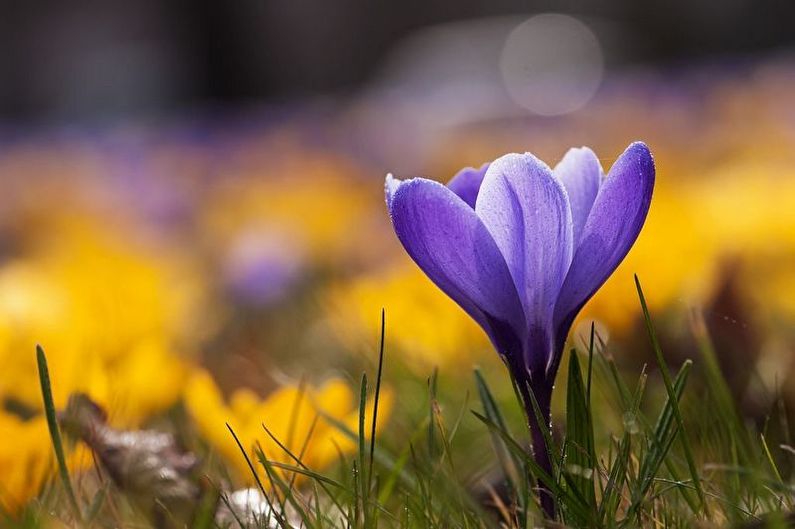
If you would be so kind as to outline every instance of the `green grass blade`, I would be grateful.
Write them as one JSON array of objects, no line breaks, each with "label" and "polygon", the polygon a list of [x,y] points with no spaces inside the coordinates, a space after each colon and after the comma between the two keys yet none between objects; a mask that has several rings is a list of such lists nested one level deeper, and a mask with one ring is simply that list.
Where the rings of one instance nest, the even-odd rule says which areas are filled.
[{"label": "green grass blade", "polygon": [[[302,527],[311,527],[311,518],[305,507],[296,495],[295,489],[281,476],[279,472],[274,472],[271,463],[259,444],[255,449],[255,454],[263,467],[274,489],[280,491],[282,499],[280,509],[280,513],[287,513],[286,505],[289,503],[295,513],[299,515],[303,523]],[[292,526],[288,524],[288,527]]]},{"label": "green grass blade", "polygon": [[[230,501],[226,492],[219,492],[219,497],[221,502],[226,506],[229,513],[230,513],[240,529],[247,529],[243,522],[238,515],[236,507],[232,505]],[[225,526],[221,529],[230,529],[231,525]]]},{"label": "green grass blade", "polygon": [[503,416],[491,391],[480,369],[476,368],[474,372],[476,384],[481,402],[484,408],[485,415],[490,418],[503,430],[510,433]]},{"label": "green grass blade", "polygon": [[226,427],[232,436],[245,460],[249,469],[253,476],[258,487],[263,495],[263,496],[267,496],[266,490],[263,485],[257,472],[253,465],[247,452],[243,446],[237,435],[234,430],[229,423],[226,423]]},{"label": "green grass blade", "polygon": [[[629,473],[631,468],[630,464],[632,443],[632,436],[638,432],[637,425],[640,406],[645,392],[646,384],[648,378],[644,366],[632,396],[626,399],[631,404],[624,415],[625,430],[619,445],[616,457],[613,461],[599,510],[600,525],[604,524],[605,520],[610,520],[611,526],[615,521],[620,503],[622,489],[630,477]],[[608,378],[614,378],[619,375],[616,370],[606,369]],[[619,377],[618,382],[623,385]]]},{"label": "green grass blade", "polygon": [[436,424],[434,412],[434,404],[437,398],[438,380],[438,368],[434,368],[433,372],[428,381],[429,400],[428,405],[428,416],[429,420],[428,427],[427,443],[429,456],[433,459],[438,458],[440,450],[436,438]]},{"label": "green grass blade", "polygon": [[287,471],[291,473],[299,474],[312,479],[320,483],[330,485],[343,490],[347,490],[347,487],[342,483],[329,477],[309,469],[303,465],[300,466],[277,462],[265,459],[260,462],[265,466],[266,466]]},{"label": "green grass blade", "polygon": [[716,404],[715,409],[722,421],[732,432],[731,438],[733,445],[729,451],[735,451],[744,465],[752,462],[751,451],[751,440],[740,416],[731,391],[719,365],[718,359],[708,329],[701,313],[692,311],[690,321],[691,331],[696,341],[705,372],[708,388]]},{"label": "green grass blade", "polygon": [[90,526],[98,515],[105,504],[109,493],[107,483],[97,490],[85,514],[85,521],[87,526]]},{"label": "green grass blade", "polygon": [[58,424],[52,392],[51,384],[46,356],[42,347],[37,344],[36,349],[38,371],[46,419],[55,454],[61,481],[65,490],[76,520],[82,522],[83,518],[71,483]]},{"label": "green grass blade", "polygon": [[[594,446],[593,427],[589,407],[586,398],[586,390],[580,368],[578,357],[574,350],[570,355],[567,390],[565,466],[562,470],[577,493],[582,496],[591,513],[596,513],[596,499],[594,485],[594,470],[596,459]],[[573,520],[576,526],[585,524],[590,520],[582,519]]]},{"label": "green grass blade", "polygon": [[[673,384],[674,398],[667,398],[654,427],[648,434],[649,448],[641,458],[635,487],[632,494],[632,502],[627,511],[627,518],[631,518],[638,513],[662,465],[666,462],[669,451],[677,436],[682,434],[674,418],[674,408],[681,397],[693,362],[687,361],[682,366]],[[683,493],[690,504],[685,492]]]},{"label": "green grass blade", "polygon": [[367,448],[365,431],[366,429],[366,404],[368,383],[366,373],[364,373],[361,380],[360,391],[358,433],[358,457],[357,468],[359,472],[358,482],[360,487],[359,494],[361,500],[362,518],[366,528],[368,525],[368,508],[369,478],[366,473],[366,452]]},{"label": "green grass blade", "polygon": [[[501,468],[513,493],[520,499],[525,495],[517,493],[523,488],[523,481],[519,479],[520,462],[509,452],[504,442],[497,433],[490,430],[491,442]],[[496,401],[480,369],[475,369],[474,373],[479,397],[483,407],[484,415],[497,425],[500,429],[511,435]]]},{"label": "green grass blade", "polygon": [[588,349],[587,381],[586,386],[586,401],[589,411],[591,411],[591,391],[592,385],[593,365],[595,342],[595,325],[592,321],[590,331],[590,335]]},{"label": "green grass blade", "polygon": [[376,434],[378,410],[383,371],[385,347],[385,311],[382,307],[381,316],[381,327],[378,364],[376,382],[374,398],[373,415],[372,419],[369,458],[368,476],[372,478],[373,472]]},{"label": "green grass blade", "polygon": [[[490,429],[489,431],[491,443],[509,490],[509,495],[513,497],[517,503],[518,526],[523,527],[527,526],[528,512],[530,504],[530,485],[526,477],[526,467],[521,459],[517,458],[507,447],[505,443],[497,433]],[[484,410],[485,416],[495,423],[499,428],[510,436],[511,434],[492,392],[479,368],[474,369],[477,390]]]},{"label": "green grass blade", "polygon": [[208,490],[202,495],[195,511],[191,525],[191,529],[210,529],[215,525],[214,516],[220,501],[218,491]]},{"label": "green grass blade", "polygon": [[777,480],[783,485],[785,484],[778,467],[771,453],[767,442],[765,438],[764,434],[760,434],[760,439],[761,443],[764,453],[766,459]]},{"label": "green grass blade", "polygon": [[404,472],[405,467],[409,459],[411,447],[418,441],[425,430],[426,425],[422,422],[415,430],[407,443],[405,448],[395,461],[381,488],[378,498],[378,503],[383,504],[387,502],[395,488],[400,477]]},{"label": "green grass blade", "polygon": [[598,519],[602,526],[607,517],[612,520],[615,519],[621,498],[620,494],[626,478],[626,474],[631,454],[631,436],[629,432],[625,432],[620,442],[618,452],[610,470],[607,484],[599,508]]},{"label": "green grass blade", "polygon": [[[339,419],[332,416],[320,410],[319,415],[326,421],[337,431],[356,444],[359,435],[350,428]],[[394,469],[396,464],[395,459],[389,454],[383,451],[376,449],[374,456],[377,462],[383,467]],[[414,477],[404,469],[398,472],[399,480],[409,487],[414,487],[416,484]],[[427,426],[423,421],[422,426],[424,430]]]},{"label": "green grass blade", "polygon": [[277,511],[274,507],[269,495],[263,485],[259,475],[256,470],[248,454],[234,430],[229,423],[226,423],[226,427],[232,436],[240,451],[244,458],[249,469],[252,474],[259,489],[265,499],[271,513],[275,516],[281,527],[285,529],[289,526],[281,514],[282,510]]},{"label": "green grass blade", "polygon": [[678,428],[681,432],[680,438],[682,447],[693,483],[701,504],[702,510],[706,518],[710,517],[709,509],[695,462],[678,403],[678,398],[675,394],[672,380],[653,326],[648,308],[639,279],[635,274],[635,282],[641,305],[646,326],[659,367],[661,372],[668,396],[672,403],[673,412]]},{"label": "green grass blade", "polygon": [[589,513],[588,507],[580,496],[571,493],[561,486],[555,478],[544,471],[527,451],[505,432],[499,429],[499,427],[488,418],[472,410],[473,415],[495,432],[506,442],[506,446],[517,456],[521,458],[532,474],[537,480],[543,483],[556,498],[562,498],[566,505],[567,509],[571,510],[577,516],[588,519]]},{"label": "green grass blade", "polygon": [[[294,484],[294,478],[299,474],[310,476],[317,476],[316,480],[318,481],[321,487],[335,506],[343,513],[342,506],[336,500],[333,494],[326,488],[325,483],[329,481],[336,485],[342,486],[340,482],[322,476],[308,468],[301,459],[303,455],[303,449],[301,454],[296,455],[274,435],[270,429],[263,423],[260,423],[263,429],[272,441],[274,441],[281,450],[291,458],[302,471],[300,472],[294,472],[289,484],[291,490]],[[310,433],[307,437],[305,448],[308,444]],[[269,462],[273,466],[277,466],[276,462]],[[315,419],[313,426],[317,423]]]}]

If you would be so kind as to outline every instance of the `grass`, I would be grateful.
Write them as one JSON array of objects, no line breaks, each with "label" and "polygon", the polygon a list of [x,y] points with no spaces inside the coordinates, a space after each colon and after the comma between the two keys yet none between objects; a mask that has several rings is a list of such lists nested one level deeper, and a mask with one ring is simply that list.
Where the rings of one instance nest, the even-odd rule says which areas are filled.
[{"label": "grass", "polygon": [[55,454],[60,478],[74,516],[77,522],[82,523],[82,514],[72,487],[67,466],[53,398],[48,366],[45,353],[42,347],[37,344],[36,351],[37,363],[45,414]]},{"label": "grass", "polygon": [[[507,384],[507,374],[499,381],[476,369],[469,388],[477,398],[471,401],[462,381],[458,398],[440,397],[439,382],[444,375],[434,372],[427,381],[425,414],[404,431],[388,427],[380,440],[375,438],[379,394],[385,369],[385,320],[383,312],[378,367],[373,385],[363,373],[360,386],[360,419],[356,430],[335,424],[358,448],[333,470],[312,469],[274,437],[293,463],[271,462],[261,449],[253,461],[239,445],[259,488],[267,497],[270,514],[252,521],[236,516],[231,526],[371,529],[377,527],[411,528],[560,527],[612,528],[651,527],[786,527],[793,507],[792,449],[783,401],[775,398],[764,421],[754,421],[742,415],[720,368],[709,332],[698,312],[691,315],[690,330],[697,357],[674,366],[667,363],[640,285],[636,282],[650,348],[656,362],[629,378],[616,365],[609,347],[592,328],[588,343],[570,352],[558,397],[565,396],[565,409],[546,445],[553,463],[551,475],[544,472],[530,456],[528,431],[522,426],[520,404],[492,390],[495,384]],[[55,417],[44,351],[37,350],[44,402],[61,480],[18,517],[3,521],[3,526],[42,527],[53,517],[70,526],[132,526],[141,524],[124,505],[124,490],[102,488],[92,495],[72,486]],[[540,482],[554,495],[558,519],[544,521],[536,492]],[[222,492],[220,501],[202,501],[189,527],[216,527],[207,509],[228,501]],[[368,423],[365,403],[374,396],[375,410]]]}]

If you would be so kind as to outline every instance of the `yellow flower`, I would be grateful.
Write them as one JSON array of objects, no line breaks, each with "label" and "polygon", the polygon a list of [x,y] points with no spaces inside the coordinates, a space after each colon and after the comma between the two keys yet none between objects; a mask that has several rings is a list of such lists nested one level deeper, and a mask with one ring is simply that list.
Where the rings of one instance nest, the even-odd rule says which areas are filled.
[{"label": "yellow flower", "polygon": [[[311,386],[284,386],[263,399],[249,389],[237,389],[226,402],[210,374],[198,369],[190,378],[185,389],[185,404],[199,432],[225,461],[236,468],[240,479],[248,483],[253,482],[253,476],[226,425],[230,425],[248,452],[250,459],[259,467],[254,449],[259,444],[269,460],[294,465],[294,461],[265,432],[263,425],[311,470],[320,470],[338,460],[339,454],[350,454],[355,448],[355,443],[339,430],[327,417],[344,424],[354,432],[358,427],[358,406],[349,387],[339,379],[328,380],[319,389]],[[379,430],[386,422],[392,408],[392,393],[383,389],[379,406],[378,422]],[[372,415],[372,401],[367,410],[368,424]]]},{"label": "yellow flower", "polygon": [[77,336],[71,332],[73,294],[53,280],[41,267],[29,263],[15,262],[0,269],[0,369],[4,373],[0,383],[0,395],[12,397],[33,410],[40,410],[42,406],[35,357],[35,343],[43,343],[47,352],[53,381],[54,397],[58,405],[63,405],[72,391],[86,391],[103,400],[107,393],[106,379],[98,356],[87,354],[81,350]]},{"label": "yellow flower", "polygon": [[472,368],[471,364],[461,360],[483,358],[482,352],[489,350],[489,341],[483,332],[463,310],[437,287],[412,263],[405,259],[401,266],[379,273],[361,276],[347,283],[335,285],[328,296],[329,319],[334,332],[353,349],[364,343],[372,343],[380,327],[381,307],[385,309],[387,316],[387,340],[398,347],[405,364],[418,373],[426,375],[435,366]]},{"label": "yellow flower", "polygon": [[[10,514],[14,515],[37,495],[46,481],[54,476],[54,454],[48,427],[42,414],[26,420],[4,410],[0,409],[0,477],[0,509]],[[87,468],[92,460],[88,448],[81,444],[67,454],[67,465],[73,471]]]},{"label": "yellow flower", "polygon": [[112,358],[129,353],[128,348],[142,339],[165,337],[170,341],[194,343],[197,335],[202,336],[200,307],[203,299],[202,283],[191,263],[180,254],[155,244],[149,245],[119,231],[104,229],[99,219],[69,219],[57,219],[50,235],[40,239],[41,249],[31,256],[46,267],[46,273],[58,281],[74,300],[69,325],[73,334],[79,334],[84,346],[93,349],[93,353]]},{"label": "yellow flower", "polygon": [[793,315],[791,299],[795,290],[787,287],[795,276],[790,265],[795,259],[795,224],[791,212],[795,210],[795,171],[791,162],[786,164],[763,158],[752,162],[738,160],[725,163],[699,175],[686,175],[675,183],[663,172],[653,200],[649,217],[636,245],[616,272],[584,310],[580,319],[594,317],[620,331],[637,316],[639,306],[632,275],[638,273],[651,308],[657,310],[676,304],[683,309],[708,302],[721,276],[722,266],[728,259],[742,263],[741,283],[748,300],[763,310]]},{"label": "yellow flower", "polygon": [[108,409],[112,424],[123,427],[137,426],[150,415],[166,408],[178,400],[185,369],[176,349],[192,347],[191,325],[196,325],[195,334],[200,335],[197,306],[200,293],[197,280],[187,269],[164,252],[150,254],[130,241],[119,241],[98,227],[81,222],[64,221],[50,236],[36,242],[28,255],[7,263],[0,268],[0,368],[4,374],[0,382],[0,395],[10,395],[33,410],[41,409],[34,350],[37,343],[43,346],[48,356],[56,405],[62,406],[73,391],[84,391]]},{"label": "yellow flower", "polygon": [[[47,354],[56,406],[63,406],[71,393],[83,390],[106,407],[114,424],[121,427],[133,427],[179,400],[186,371],[183,360],[175,353],[175,347],[193,310],[189,304],[192,295],[182,291],[182,286],[169,287],[175,277],[172,263],[143,253],[130,244],[115,243],[95,227],[66,222],[50,235],[54,239],[32,245],[30,254],[5,263],[0,269],[0,384],[0,404],[19,406],[25,412],[18,416],[0,407],[0,502],[8,512],[15,512],[38,493],[45,481],[55,474],[49,434],[42,413],[42,401],[35,358],[35,344],[42,343]],[[69,456],[70,466],[76,470],[88,467],[92,460],[81,446]],[[191,277],[185,273],[183,285],[191,285]]]},{"label": "yellow flower", "polygon": [[135,427],[179,400],[187,375],[187,369],[185,361],[177,355],[160,338],[141,341],[115,362],[105,368],[111,386],[108,391],[107,407],[110,421],[120,427]]},{"label": "yellow flower", "polygon": [[646,223],[636,243],[623,262],[586,306],[579,317],[579,321],[599,320],[606,324],[611,331],[621,333],[638,316],[640,307],[633,275],[638,274],[651,311],[657,311],[676,303],[686,309],[690,303],[704,302],[712,292],[717,272],[716,251],[717,241],[709,235],[709,227],[699,220],[696,196],[682,192],[681,188],[671,189],[671,184],[663,180],[658,183]]},{"label": "yellow flower", "polygon": [[379,205],[380,189],[365,185],[356,185],[353,176],[363,171],[344,158],[304,151],[292,151],[292,157],[280,153],[261,165],[233,169],[228,177],[216,187],[209,203],[202,216],[203,232],[220,255],[229,250],[230,243],[241,232],[273,233],[275,238],[288,240],[292,250],[318,263],[325,264],[336,262],[340,257],[361,252],[360,235],[374,205]]},{"label": "yellow flower", "polygon": [[53,459],[51,456],[52,450],[45,420],[41,417],[26,421],[8,413],[0,411],[0,447],[0,498],[0,505],[7,512],[15,513],[37,494],[52,468]]}]

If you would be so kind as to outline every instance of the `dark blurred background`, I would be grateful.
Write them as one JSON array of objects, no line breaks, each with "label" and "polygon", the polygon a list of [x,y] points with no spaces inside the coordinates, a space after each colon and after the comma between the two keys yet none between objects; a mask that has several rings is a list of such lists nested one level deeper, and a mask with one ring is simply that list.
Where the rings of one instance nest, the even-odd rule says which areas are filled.
[{"label": "dark blurred background", "polygon": [[111,118],[139,115],[186,114],[193,109],[266,100],[283,102],[320,94],[347,95],[379,75],[379,70],[402,41],[420,29],[446,23],[512,15],[520,17],[550,11],[570,14],[587,23],[603,43],[614,41],[617,45],[604,51],[607,70],[648,63],[666,66],[786,49],[794,43],[795,2],[784,0],[651,0],[557,0],[406,0],[398,2],[375,2],[368,0],[237,0],[227,1],[147,0],[61,1],[17,2],[5,0],[0,17],[0,117],[6,120],[38,121]]}]

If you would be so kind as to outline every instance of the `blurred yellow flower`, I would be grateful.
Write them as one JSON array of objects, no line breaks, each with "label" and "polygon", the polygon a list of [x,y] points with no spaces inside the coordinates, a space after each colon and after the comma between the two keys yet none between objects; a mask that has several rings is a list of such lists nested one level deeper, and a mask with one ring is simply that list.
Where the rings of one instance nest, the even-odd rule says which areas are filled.
[{"label": "blurred yellow flower", "polygon": [[[48,428],[44,417],[40,414],[27,420],[0,408],[0,475],[0,511],[14,515],[39,493],[45,482],[54,476],[54,453]],[[67,454],[67,464],[72,471],[88,468],[92,460],[88,448],[81,444]]]},{"label": "blurred yellow flower", "polygon": [[372,344],[380,326],[381,308],[385,309],[387,317],[387,340],[398,347],[404,364],[419,374],[427,375],[434,366],[471,368],[476,359],[482,360],[484,351],[490,350],[489,341],[483,332],[459,306],[443,293],[412,263],[404,258],[402,264],[379,273],[360,276],[348,282],[335,285],[330,289],[327,304],[329,319],[335,334],[352,349],[359,348],[362,343]]},{"label": "blurred yellow flower", "polygon": [[[34,350],[37,343],[42,344],[47,354],[56,406],[63,406],[71,393],[83,390],[109,409],[111,421],[120,427],[133,427],[179,400],[186,371],[184,362],[175,352],[176,343],[185,343],[186,325],[195,312],[192,278],[163,254],[147,255],[128,241],[121,243],[97,226],[81,222],[63,221],[47,237],[31,240],[28,253],[0,266],[0,387],[0,501],[5,509],[13,513],[38,493],[46,479],[54,474],[51,442],[42,413],[42,403]],[[92,462],[80,448],[70,456],[71,466],[79,470]]]},{"label": "blurred yellow flower", "polygon": [[103,229],[100,219],[77,220],[61,219],[49,237],[42,238],[39,250],[34,256],[43,262],[49,275],[57,280],[76,300],[72,307],[71,328],[82,337],[82,343],[104,357],[110,358],[128,353],[128,348],[143,338],[164,337],[171,341],[193,343],[202,331],[200,317],[203,284],[189,260],[176,252],[156,244],[149,244],[125,233],[121,227],[119,231]]},{"label": "blurred yellow flower", "polygon": [[26,421],[0,410],[0,449],[0,500],[0,506],[6,512],[15,513],[38,493],[45,479],[51,472],[53,461],[46,422],[42,417]]},{"label": "blurred yellow flower", "polygon": [[655,311],[668,307],[675,303],[686,306],[690,303],[704,302],[711,293],[714,283],[718,265],[716,261],[717,241],[709,236],[709,227],[700,222],[697,205],[690,202],[697,197],[671,188],[671,184],[660,178],[646,223],[635,245],[613,275],[589,302],[578,318],[579,321],[599,320],[607,325],[610,331],[621,333],[638,316],[640,307],[633,275],[637,274],[641,280],[650,310]]},{"label": "blurred yellow flower", "polygon": [[173,404],[179,397],[184,368],[176,349],[190,346],[189,326],[197,316],[198,283],[186,269],[163,253],[148,255],[129,241],[119,242],[96,227],[74,226],[66,222],[54,238],[41,242],[41,248],[0,268],[0,367],[4,374],[0,382],[0,395],[11,396],[35,411],[41,407],[35,363],[34,347],[39,342],[47,352],[52,374],[54,397],[58,406],[63,405],[73,391],[84,391],[108,408],[112,424],[124,427],[136,426],[152,414]]},{"label": "blurred yellow flower", "polygon": [[[355,443],[333,425],[325,416],[342,423],[355,432],[358,427],[358,405],[349,386],[339,379],[331,379],[318,388],[310,386],[284,386],[263,399],[246,388],[235,390],[226,402],[209,373],[198,369],[190,378],[185,389],[185,404],[199,432],[222,457],[238,471],[238,478],[247,483],[253,482],[253,477],[237,445],[226,427],[226,422],[232,427],[258,468],[254,447],[259,444],[269,460],[294,465],[294,461],[265,432],[263,425],[310,469],[319,470],[338,460],[340,454],[350,454],[355,448]],[[378,413],[378,430],[382,429],[390,414],[393,400],[391,391],[382,389]],[[373,401],[367,405],[367,425],[371,422]]]},{"label": "blurred yellow flower", "polygon": [[285,158],[284,153],[264,166],[240,169],[237,174],[219,183],[203,213],[203,233],[220,254],[227,252],[230,244],[241,231],[273,232],[274,237],[289,241],[290,250],[299,253],[314,262],[328,264],[351,252],[361,252],[360,235],[374,204],[381,205],[372,199],[379,197],[380,189],[356,184],[355,178],[362,170],[343,158],[297,151],[292,158]]},{"label": "blurred yellow flower", "polygon": [[[748,301],[768,312],[795,314],[791,309],[794,290],[792,264],[795,260],[795,158],[789,164],[771,163],[769,159],[762,158],[753,162],[730,160],[699,175],[697,165],[681,175],[667,175],[665,161],[659,163],[661,176],[648,219],[636,245],[613,276],[587,306],[580,319],[597,318],[620,331],[638,315],[639,306],[632,276],[636,272],[642,281],[650,308],[658,310],[676,303],[684,307],[707,303],[721,277],[722,265],[728,260],[741,262],[743,290]],[[677,166],[688,165],[680,160]]]},{"label": "blurred yellow flower", "polygon": [[180,398],[187,375],[187,362],[175,354],[161,338],[141,341],[115,362],[105,368],[110,386],[107,402],[107,409],[111,410],[110,417],[115,424],[129,427],[139,425],[149,418],[173,404]]}]

